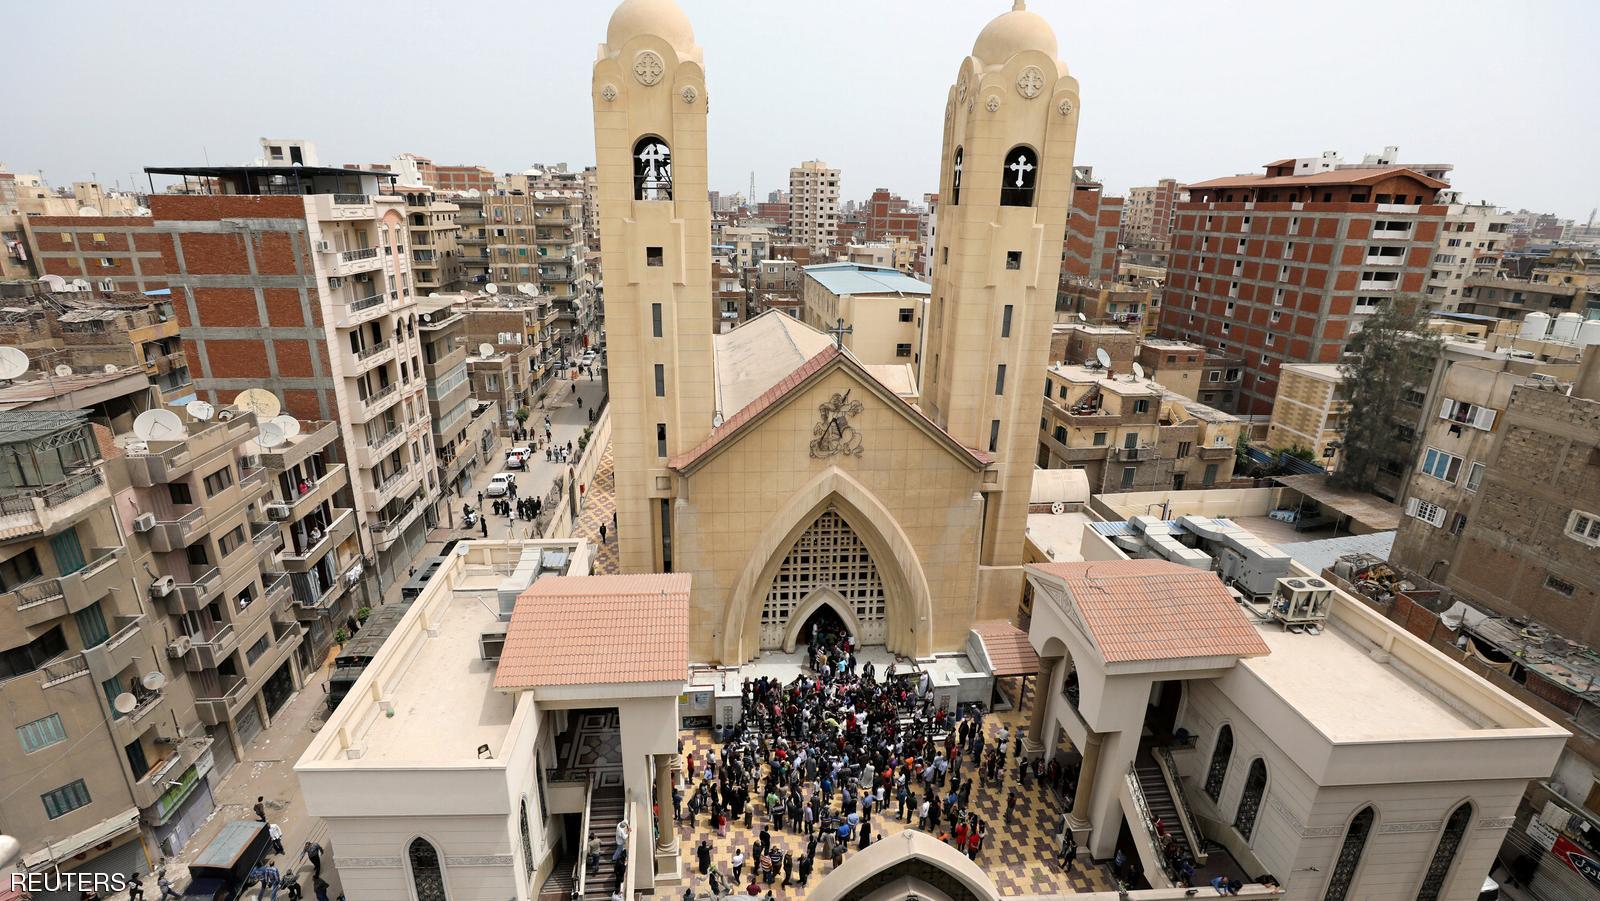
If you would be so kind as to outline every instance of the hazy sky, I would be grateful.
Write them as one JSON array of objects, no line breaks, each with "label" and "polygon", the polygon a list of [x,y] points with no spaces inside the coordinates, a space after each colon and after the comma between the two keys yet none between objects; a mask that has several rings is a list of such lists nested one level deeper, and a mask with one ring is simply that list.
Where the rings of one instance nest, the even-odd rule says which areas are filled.
[{"label": "hazy sky", "polygon": [[[40,170],[55,185],[90,176],[124,184],[145,165],[245,162],[257,155],[258,136],[314,139],[324,163],[373,162],[410,150],[444,163],[480,163],[505,173],[539,162],[593,162],[589,75],[612,1],[285,0],[265,6],[155,0],[138,3],[93,1],[28,4],[9,13],[11,98],[0,128],[0,160],[16,171]],[[1114,193],[1167,175],[1190,181],[1248,171],[1272,159],[1338,150],[1349,160],[1397,143],[1406,161],[1455,163],[1454,183],[1468,198],[1584,219],[1600,201],[1600,94],[1600,4],[1597,0],[1252,2],[1225,0],[1035,0],[1029,5],[1051,22],[1083,96],[1077,163],[1091,165]],[[1008,0],[684,0],[709,70],[711,185],[722,192],[745,191],[753,169],[759,196],[786,185],[788,166],[816,157],[842,169],[845,199],[862,199],[879,185],[915,200],[935,188],[943,103],[953,74],[985,21],[1011,7]]]}]

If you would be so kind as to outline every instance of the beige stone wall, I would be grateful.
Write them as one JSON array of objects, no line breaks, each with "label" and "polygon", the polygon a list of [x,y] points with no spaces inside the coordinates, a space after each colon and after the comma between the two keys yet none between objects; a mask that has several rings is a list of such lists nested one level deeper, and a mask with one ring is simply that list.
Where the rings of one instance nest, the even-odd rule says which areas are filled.
[{"label": "beige stone wall", "polygon": [[[839,510],[868,546],[890,593],[887,608],[890,647],[905,654],[959,649],[975,616],[981,502],[977,496],[982,476],[890,402],[867,390],[855,374],[842,368],[825,375],[680,483],[675,508],[677,570],[692,573],[691,657],[700,661],[740,662],[755,653],[762,606],[774,571],[796,538],[835,496]],[[808,451],[820,404],[845,389],[865,407],[851,423],[862,434],[863,452],[860,457],[812,459]]]}]

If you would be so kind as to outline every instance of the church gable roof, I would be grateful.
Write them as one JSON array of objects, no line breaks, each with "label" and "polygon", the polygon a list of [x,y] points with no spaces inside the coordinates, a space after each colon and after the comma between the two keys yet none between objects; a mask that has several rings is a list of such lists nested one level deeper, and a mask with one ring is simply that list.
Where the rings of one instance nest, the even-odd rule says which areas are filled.
[{"label": "church gable roof", "polygon": [[[890,407],[901,412],[976,471],[994,462],[992,455],[963,446],[924,414],[878,380],[858,361],[835,345],[830,345],[806,360],[739,410],[692,450],[670,457],[668,467],[683,474],[690,474],[752,425],[783,406],[826,373],[842,367],[850,369],[857,379]],[[767,314],[787,318],[782,314]]]}]

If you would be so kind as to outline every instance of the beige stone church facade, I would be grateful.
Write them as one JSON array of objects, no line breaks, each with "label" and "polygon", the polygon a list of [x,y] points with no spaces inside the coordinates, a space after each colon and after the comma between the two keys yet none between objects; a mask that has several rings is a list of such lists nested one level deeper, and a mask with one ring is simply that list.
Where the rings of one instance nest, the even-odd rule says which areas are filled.
[{"label": "beige stone church facade", "polygon": [[592,74],[621,564],[625,572],[692,573],[691,659],[739,664],[768,649],[791,648],[808,617],[826,606],[862,640],[910,657],[959,649],[974,621],[1009,618],[1022,592],[1023,547],[1038,404],[1031,378],[1046,362],[1078,124],[1078,85],[1059,58],[1049,24],[1020,4],[988,24],[959,68],[946,100],[934,288],[926,308],[923,384],[909,387],[838,349],[833,338],[772,311],[724,335],[713,334],[707,177],[707,91],[704,59],[686,15],[670,0],[624,0],[611,19]]}]

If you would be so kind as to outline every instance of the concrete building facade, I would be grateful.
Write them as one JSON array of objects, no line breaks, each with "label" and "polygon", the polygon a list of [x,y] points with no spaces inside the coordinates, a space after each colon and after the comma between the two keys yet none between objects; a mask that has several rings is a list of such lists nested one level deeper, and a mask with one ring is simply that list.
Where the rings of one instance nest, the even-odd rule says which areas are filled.
[{"label": "concrete building facade", "polygon": [[809,247],[815,252],[826,253],[838,240],[839,214],[839,190],[840,170],[827,167],[825,161],[811,160],[789,170],[789,225],[791,235],[796,242]]},{"label": "concrete building facade", "polygon": [[803,267],[804,285],[802,292],[803,321],[822,333],[838,327],[841,322],[852,331],[841,335],[843,346],[866,364],[908,364],[919,371],[923,349],[922,332],[931,286],[896,269],[852,263],[831,263]]},{"label": "concrete building facade", "polygon": [[1268,427],[1267,444],[1273,450],[1303,448],[1312,451],[1314,461],[1332,471],[1338,468],[1345,419],[1349,406],[1343,392],[1344,377],[1338,364],[1296,364],[1283,364]]}]

